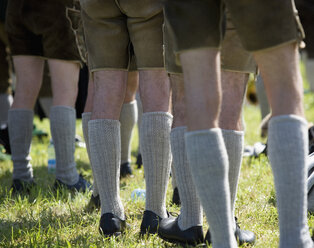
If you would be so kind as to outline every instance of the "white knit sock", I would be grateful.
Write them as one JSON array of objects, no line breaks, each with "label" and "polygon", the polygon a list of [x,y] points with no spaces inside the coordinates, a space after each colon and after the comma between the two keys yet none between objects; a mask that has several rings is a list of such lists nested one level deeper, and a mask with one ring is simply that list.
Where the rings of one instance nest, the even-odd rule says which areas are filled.
[{"label": "white knit sock", "polygon": [[[136,94],[137,107],[138,111],[137,109],[138,116],[137,120],[138,130],[139,139],[140,141],[140,136],[141,134],[140,129],[142,122],[142,117],[143,111],[142,104],[139,93]],[[140,143],[139,141],[138,148],[138,153],[141,154]]]},{"label": "white knit sock", "polygon": [[210,228],[213,248],[217,247],[222,248],[237,247],[232,224],[230,200],[230,192],[228,180],[228,158],[222,135],[221,130],[217,128],[212,129],[187,132],[185,135],[187,155],[193,180],[207,218]]},{"label": "white knit sock", "polygon": [[76,166],[74,155],[75,151],[75,141],[76,119],[76,112],[74,108],[67,106],[53,106],[50,111],[50,126],[52,138],[54,143],[56,158],[56,178],[64,183],[68,185],[73,185],[79,181],[79,175],[77,171]]},{"label": "white knit sock", "polygon": [[151,112],[149,113],[144,113],[142,119],[141,133],[140,138],[142,155],[145,175],[146,189],[146,210],[150,210],[162,218],[167,217],[166,206],[166,193],[169,177],[171,162],[170,137],[170,133],[172,121],[172,115],[165,112]]},{"label": "white knit sock", "polygon": [[[240,174],[241,165],[242,163],[242,159],[244,140],[244,131],[226,130],[223,129],[222,132],[226,149],[227,150],[229,166],[229,173],[228,173],[230,192],[232,217],[234,217],[235,206],[237,191],[238,182]],[[234,222],[234,226],[235,228],[235,224]]]},{"label": "white knit sock", "polygon": [[177,181],[177,185],[179,192],[181,203],[180,215],[179,218],[178,223],[181,230],[185,230],[191,227],[196,226],[201,226],[203,223],[202,208],[193,182],[192,177],[188,163],[185,148],[185,144],[184,135],[187,127],[177,127],[171,130],[171,148],[173,156],[173,168],[175,172]]},{"label": "white knit sock", "polygon": [[82,114],[82,125],[83,133],[86,145],[86,148],[90,162],[92,168],[93,178],[93,196],[95,197],[99,195],[96,178],[95,173],[95,171],[91,162],[90,155],[90,149],[88,131],[88,122],[90,121],[92,112],[86,112]]},{"label": "white knit sock", "polygon": [[123,104],[120,115],[121,131],[121,164],[128,163],[126,162],[131,163],[131,147],[132,135],[134,127],[137,121],[137,105],[136,100],[132,101],[133,102]]},{"label": "white knit sock", "polygon": [[277,207],[279,216],[280,236],[280,248],[305,247],[313,247],[313,243],[310,236],[307,224],[307,213],[306,166],[306,155],[308,151],[307,123],[303,118],[293,115],[284,115],[271,118],[269,125],[268,153],[273,171],[275,183],[277,202]]},{"label": "white knit sock", "polygon": [[91,163],[92,163],[96,178],[101,204],[101,214],[110,213],[114,214],[121,219],[125,219],[124,210],[120,196],[120,188],[119,184],[121,155],[121,149],[120,124],[118,120],[100,119],[95,120],[90,120],[88,124],[90,152]]},{"label": "white knit sock", "polygon": [[19,179],[25,181],[29,181],[33,179],[33,171],[32,166],[30,163],[31,158],[29,154],[31,145],[33,125],[33,111],[25,109],[10,109],[8,115],[8,120],[9,134],[11,150],[11,156],[13,163],[13,179]]}]

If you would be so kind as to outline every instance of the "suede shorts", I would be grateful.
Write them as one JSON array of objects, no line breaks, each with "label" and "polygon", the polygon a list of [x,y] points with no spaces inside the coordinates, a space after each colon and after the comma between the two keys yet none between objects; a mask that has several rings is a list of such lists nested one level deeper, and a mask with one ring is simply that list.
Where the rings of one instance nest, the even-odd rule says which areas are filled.
[{"label": "suede shorts", "polygon": [[222,25],[225,3],[234,24],[237,30],[239,37],[244,48],[249,51],[257,51],[269,49],[286,43],[290,43],[301,40],[304,36],[303,30],[298,17],[294,4],[292,0],[231,0],[166,0],[164,6],[165,17],[169,27],[169,31],[174,38],[174,50],[178,53],[187,50],[196,49],[205,47],[220,48],[222,44]]},{"label": "suede shorts", "polygon": [[[88,56],[85,39],[84,31],[81,14],[81,8],[80,1],[78,0],[69,0],[73,2],[72,3],[71,5],[68,0],[66,1],[68,2],[64,4],[68,7],[66,7],[66,16],[67,18],[70,23],[71,28],[75,36],[76,44],[82,61],[86,64],[88,64]],[[130,49],[130,56],[131,56],[130,60],[129,71],[135,71],[137,70],[133,46],[131,46]]]},{"label": "suede shorts", "polygon": [[129,69],[132,58],[132,45],[134,50],[136,66],[138,70],[145,69],[163,68],[163,36],[162,31],[163,17],[161,0],[105,0],[101,1],[97,0],[81,0],[82,16],[88,54],[88,61],[90,72],[112,69],[125,70]]},{"label": "suede shorts", "polygon": [[80,62],[80,58],[78,50],[75,43],[75,37],[66,18],[66,9],[64,3],[54,0],[10,0],[7,7],[6,28],[8,34],[12,56],[17,55],[38,56],[50,59],[57,59],[71,61]]},{"label": "suede shorts", "polygon": [[[244,73],[257,73],[257,66],[253,58],[252,54],[245,50],[242,45],[240,39],[232,22],[228,12],[225,19],[225,30],[223,39],[221,47],[221,69],[227,71],[239,72]],[[164,48],[165,66],[168,73],[182,73],[182,67],[177,63],[176,59],[176,55],[174,51],[174,38],[169,31],[168,23],[166,22],[164,26]]]}]

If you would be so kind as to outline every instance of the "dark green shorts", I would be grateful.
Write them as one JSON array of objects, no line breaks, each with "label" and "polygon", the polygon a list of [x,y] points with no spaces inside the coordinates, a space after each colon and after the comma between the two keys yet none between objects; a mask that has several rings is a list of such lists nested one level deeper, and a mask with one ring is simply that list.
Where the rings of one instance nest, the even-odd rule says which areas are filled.
[{"label": "dark green shorts", "polygon": [[81,0],[82,15],[86,40],[88,55],[88,62],[90,70],[94,71],[110,69],[119,69],[128,70],[131,59],[131,42],[133,47],[138,70],[144,69],[163,68],[163,38],[162,31],[163,17],[161,0],[105,0],[101,1],[97,0]]},{"label": "dark green shorts", "polygon": [[220,48],[222,43],[222,24],[224,8],[223,2],[225,2],[244,48],[249,51],[255,51],[264,50],[284,44],[298,41],[303,38],[303,31],[293,3],[291,0],[215,0],[166,0],[164,8],[166,20],[169,25],[169,31],[174,38],[174,48],[176,52],[205,47]]},{"label": "dark green shorts", "polygon": [[[226,21],[226,26],[221,48],[221,67],[223,70],[230,71],[246,73],[256,73],[257,67],[252,55],[252,54],[245,50],[242,45],[238,35],[232,22],[229,14],[227,14]],[[165,65],[167,72],[172,73],[182,73],[182,69],[180,65],[178,65],[176,55],[174,52],[173,41],[174,38],[169,31],[169,27],[166,21],[164,28],[164,39]]]},{"label": "dark green shorts", "polygon": [[10,0],[8,4],[6,23],[6,29],[8,34],[12,55],[21,55],[40,56],[46,58],[80,62],[80,57],[75,42],[75,38],[68,21],[66,18],[66,10],[65,5],[58,1],[54,0]]}]

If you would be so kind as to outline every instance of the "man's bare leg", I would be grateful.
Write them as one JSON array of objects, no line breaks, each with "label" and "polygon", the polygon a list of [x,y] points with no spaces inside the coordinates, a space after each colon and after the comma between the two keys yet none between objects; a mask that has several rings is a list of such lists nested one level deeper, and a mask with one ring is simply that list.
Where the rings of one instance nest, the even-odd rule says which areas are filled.
[{"label": "man's bare leg", "polygon": [[[178,218],[178,226],[183,231],[192,228],[195,233],[195,242],[203,242],[203,230],[202,232],[203,219],[202,210],[199,198],[196,193],[186,155],[184,135],[186,131],[186,118],[185,109],[184,84],[183,75],[179,74],[170,74],[170,79],[172,90],[172,98],[173,114],[174,118],[171,133],[171,147],[173,158],[173,168],[175,172],[181,203],[180,215]],[[170,222],[165,227],[165,233],[168,232],[166,231]]]},{"label": "man's bare leg", "polygon": [[[191,232],[195,234],[188,237],[194,237],[194,243],[202,237],[202,234],[196,235],[196,233],[203,233],[200,231],[196,231],[202,224],[202,216],[201,207],[193,183],[185,152],[184,139],[185,127],[186,123],[185,116],[184,85],[182,76],[171,74],[170,77],[172,88],[174,121],[171,136],[171,146],[173,157],[173,164],[176,171],[177,178],[180,195],[182,199],[182,207],[178,222],[179,227],[182,231],[182,235]],[[242,115],[242,104],[247,80],[248,76],[242,73],[222,71],[222,110],[219,121],[227,148],[228,156],[233,158],[233,160],[229,159],[229,177],[231,196],[231,204],[233,216],[234,216],[234,205],[238,179],[240,170],[243,146]],[[251,243],[255,241],[255,235],[251,232],[237,228],[237,237],[241,243]],[[169,220],[165,225],[163,221],[160,233],[166,237],[171,236],[171,229],[174,224],[174,220]],[[180,233],[174,238],[180,239]]]},{"label": "man's bare leg", "polygon": [[44,60],[38,57],[26,56],[14,56],[13,61],[17,78],[14,101],[9,112],[8,119],[9,131],[13,165],[13,186],[12,184],[13,191],[18,190],[18,182],[33,182],[33,172],[29,155],[32,137],[33,123],[33,108],[41,86],[43,72]]},{"label": "man's bare leg", "polygon": [[[55,185],[57,188],[57,184],[63,184],[74,187],[74,188],[79,187],[78,190],[86,190],[89,185],[84,179],[80,177],[77,171],[74,155],[75,147],[76,112],[74,108],[78,90],[79,69],[79,64],[72,62],[59,60],[49,59],[48,62],[51,78],[53,97],[53,105],[50,111],[50,125],[52,137],[54,143],[56,155],[56,178],[57,180]],[[83,181],[82,186],[78,186]]]},{"label": "man's bare leg", "polygon": [[304,118],[303,101],[303,86],[299,66],[298,51],[297,44],[295,43],[281,46],[270,50],[257,52],[253,53],[261,71],[270,105],[272,109],[272,117],[269,123],[268,155],[273,169],[277,198],[280,232],[280,247],[314,247],[308,231],[306,210],[307,206],[306,189],[305,185],[306,181],[306,170],[305,161],[308,149],[307,140],[307,124]]},{"label": "man's bare leg", "polygon": [[94,84],[93,107],[92,115],[91,119],[88,123],[88,131],[90,150],[90,157],[100,197],[101,207],[101,215],[106,217],[106,214],[113,214],[123,221],[125,219],[124,210],[120,196],[119,187],[121,152],[120,124],[119,120],[121,108],[124,100],[127,81],[127,71],[119,70],[114,71],[106,70],[102,71],[97,71],[93,73],[94,77]]},{"label": "man's bare leg", "polygon": [[191,174],[211,229],[213,247],[236,247],[237,245],[233,234],[230,198],[230,192],[228,180],[228,158],[221,131],[218,127],[219,119],[219,113],[221,101],[220,64],[219,50],[209,48],[182,52],[181,59],[184,75],[186,99],[188,131],[185,136],[188,160],[191,167]]},{"label": "man's bare leg", "polygon": [[170,170],[171,155],[170,146],[170,132],[172,121],[172,115],[169,114],[169,107],[170,87],[168,77],[164,70],[139,70],[140,91],[143,107],[142,125],[140,129],[141,134],[140,137],[141,149],[145,174],[146,190],[146,203],[144,215],[141,227],[141,234],[146,232],[155,233],[159,223],[152,224],[152,216],[159,219],[167,217],[166,206],[166,193]]},{"label": "man's bare leg", "polygon": [[[129,127],[134,122],[133,126],[135,125],[136,117],[136,112],[133,108],[133,102],[135,99],[135,94],[138,87],[138,72],[128,72],[128,79],[126,91],[124,100],[124,104],[122,108],[120,116],[121,128],[121,150],[123,150],[123,144],[130,144],[131,140],[132,128]],[[92,77],[90,77],[88,89],[88,94],[85,106],[84,112],[82,115],[82,125],[84,137],[86,143],[89,159],[90,157],[89,145],[88,128],[88,123],[91,119],[92,111],[93,106],[94,84]],[[97,184],[96,175],[94,175],[94,168],[93,171],[93,175],[94,179],[93,186],[93,196],[89,205],[92,207],[99,205],[99,193]],[[126,154],[124,155],[123,151],[121,151],[121,162],[123,157],[129,157],[130,150],[124,148]],[[121,117],[124,118],[127,123],[123,124]],[[127,111],[123,111],[125,105],[127,105],[126,110]],[[120,169],[120,176],[122,173],[122,166]],[[125,115],[129,116],[126,120]],[[123,112],[127,112],[124,115]],[[91,162],[92,169],[93,166]],[[128,169],[130,167],[125,167]]]},{"label": "man's bare leg", "polygon": [[94,84],[93,79],[90,75],[88,85],[88,90],[87,97],[85,105],[84,112],[82,115],[82,127],[84,139],[86,144],[86,148],[88,155],[89,160],[92,168],[93,176],[92,196],[87,208],[89,209],[87,210],[92,210],[95,208],[100,208],[100,201],[99,194],[96,177],[95,172],[95,171],[91,162],[90,155],[90,148],[88,132],[88,122],[90,121],[92,113],[93,103],[93,98],[94,90],[93,92]]},{"label": "man's bare leg", "polygon": [[[244,125],[242,115],[242,107],[245,94],[246,85],[248,80],[248,73],[222,71],[222,89],[223,93],[221,111],[219,123],[223,136],[228,156],[229,166],[229,170],[228,174],[231,200],[231,211],[233,220],[236,221],[235,214],[235,205],[237,192],[238,182],[240,174],[244,144]],[[245,243],[252,244],[255,242],[255,234],[250,231],[241,229],[235,221],[233,226],[238,241],[240,245]]]}]

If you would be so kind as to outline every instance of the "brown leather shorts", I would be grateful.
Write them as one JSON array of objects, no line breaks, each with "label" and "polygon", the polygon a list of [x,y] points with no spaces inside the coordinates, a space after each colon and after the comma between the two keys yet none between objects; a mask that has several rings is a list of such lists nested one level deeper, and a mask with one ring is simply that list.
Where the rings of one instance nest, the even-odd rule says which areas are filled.
[{"label": "brown leather shorts", "polygon": [[163,17],[161,0],[105,0],[101,1],[95,0],[81,0],[82,16],[88,54],[88,61],[89,67],[92,72],[100,70],[115,69],[128,70],[131,59],[131,43],[134,50],[136,65],[139,70],[146,69],[163,68],[163,36],[162,31]]},{"label": "brown leather shorts", "polygon": [[166,0],[164,8],[166,21],[169,27],[169,31],[174,38],[174,50],[177,52],[205,47],[220,48],[222,43],[222,25],[224,9],[223,2],[225,2],[242,44],[245,49],[249,51],[255,51],[264,50],[284,44],[299,41],[304,37],[303,30],[292,0],[231,0]]},{"label": "brown leather shorts", "polygon": [[70,26],[69,22],[66,18],[66,9],[64,3],[54,0],[10,0],[8,4],[6,23],[6,29],[8,34],[12,55],[22,55],[39,56],[50,59],[58,59],[79,62],[80,58],[75,42],[75,38]]},{"label": "brown leather shorts", "polygon": [[[257,73],[257,66],[252,56],[249,52],[244,49],[242,45],[238,35],[232,22],[229,14],[227,14],[226,21],[226,26],[221,48],[221,69],[228,71],[240,72],[245,73]],[[164,43],[165,61],[165,65],[167,72],[172,73],[182,73],[182,69],[180,65],[178,65],[173,45],[174,43],[174,38],[169,31],[168,23],[166,21],[164,28]]]}]

